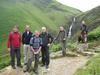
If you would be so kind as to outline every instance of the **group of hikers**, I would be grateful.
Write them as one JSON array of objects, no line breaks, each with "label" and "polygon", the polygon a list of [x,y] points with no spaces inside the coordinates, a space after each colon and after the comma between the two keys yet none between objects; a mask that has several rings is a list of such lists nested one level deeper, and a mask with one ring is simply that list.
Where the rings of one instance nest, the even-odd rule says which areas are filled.
[{"label": "group of hikers", "polygon": [[[44,66],[47,70],[49,70],[50,58],[49,48],[53,41],[54,40],[55,40],[59,39],[62,49],[62,55],[65,56],[66,54],[66,39],[67,35],[66,31],[63,26],[60,26],[60,30],[58,36],[55,38],[51,35],[49,31],[48,32],[46,27],[42,27],[41,32],[36,30],[33,35],[33,33],[32,33],[29,25],[26,25],[25,30],[25,32],[21,35],[19,31],[19,27],[18,26],[14,26],[11,32],[9,33],[8,38],[7,47],[8,45],[8,51],[10,52],[11,62],[11,67],[14,69],[16,69],[15,62],[15,57],[16,55],[17,63],[17,67],[23,68],[24,67],[24,69],[23,71],[25,72],[29,71],[30,68],[33,60],[34,60],[34,66],[33,70],[37,75],[38,73],[38,67],[40,54],[41,52],[42,60],[42,65],[40,66]],[[21,43],[23,44],[23,48],[24,60],[24,66],[23,66],[22,67],[21,60],[21,52],[20,47],[21,49]],[[85,30],[86,28],[85,26],[87,25],[83,24],[83,27],[80,29],[82,30],[81,35],[82,33],[81,37],[83,37],[84,31],[86,34]]]},{"label": "group of hikers", "polygon": [[[15,62],[15,55],[17,59],[17,67],[23,68],[22,64],[21,63],[21,52],[20,48],[21,46],[21,42],[23,45],[24,61],[24,68],[25,66],[24,72],[30,71],[29,70],[30,68],[33,60],[35,60],[34,65],[34,69],[32,70],[36,73],[38,73],[38,69],[39,57],[41,51],[42,61],[42,65],[40,66],[44,66],[48,71],[49,67],[50,59],[49,48],[54,39],[52,35],[48,32],[46,27],[42,27],[42,31],[41,29],[42,32],[40,32],[36,30],[33,35],[32,31],[31,33],[30,27],[31,26],[27,25],[26,24],[25,31],[22,35],[20,34],[18,26],[14,26],[12,31],[9,33],[8,38],[8,42],[7,42],[9,53],[10,51],[11,63],[11,67],[14,69],[16,69]],[[66,50],[65,46],[66,34],[64,27],[61,26],[60,29],[60,31],[56,39],[58,39],[59,38],[62,43],[62,52],[64,56],[65,54],[65,48]]]}]

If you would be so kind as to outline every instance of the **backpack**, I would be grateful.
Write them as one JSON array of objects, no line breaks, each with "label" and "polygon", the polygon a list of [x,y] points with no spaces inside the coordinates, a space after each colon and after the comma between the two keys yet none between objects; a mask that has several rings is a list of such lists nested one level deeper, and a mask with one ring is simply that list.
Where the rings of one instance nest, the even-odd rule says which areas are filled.
[{"label": "backpack", "polygon": [[40,36],[39,38],[39,42],[34,42],[35,40],[35,36],[31,37],[33,38],[32,43],[40,43],[41,41]]}]

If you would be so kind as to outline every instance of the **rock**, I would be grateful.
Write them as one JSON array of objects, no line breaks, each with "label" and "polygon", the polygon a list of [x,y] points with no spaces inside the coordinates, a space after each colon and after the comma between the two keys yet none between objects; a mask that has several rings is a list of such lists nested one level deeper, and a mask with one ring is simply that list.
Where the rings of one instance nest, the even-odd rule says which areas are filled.
[{"label": "rock", "polygon": [[85,56],[92,56],[96,53],[92,52],[82,52],[81,54]]},{"label": "rock", "polygon": [[88,50],[88,44],[84,43],[85,44],[79,44],[77,48],[77,51],[80,52],[85,52],[83,51]]},{"label": "rock", "polygon": [[72,57],[76,57],[79,56],[77,53],[73,52],[67,52],[66,56]]},{"label": "rock", "polygon": [[58,58],[62,57],[62,51],[57,51],[59,52],[51,53],[50,56],[52,58]]},{"label": "rock", "polygon": [[[59,58],[63,57],[62,52],[63,51],[57,51],[59,52],[51,53],[50,56],[52,59]],[[74,57],[79,56],[77,53],[68,51],[67,53],[66,51],[66,56],[70,57]]]}]

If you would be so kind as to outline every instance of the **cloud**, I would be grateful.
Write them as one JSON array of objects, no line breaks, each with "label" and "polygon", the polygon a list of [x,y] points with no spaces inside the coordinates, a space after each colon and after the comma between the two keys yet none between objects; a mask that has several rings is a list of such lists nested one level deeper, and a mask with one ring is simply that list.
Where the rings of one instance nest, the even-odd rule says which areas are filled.
[{"label": "cloud", "polygon": [[73,7],[78,9],[82,11],[87,11],[95,7],[100,5],[100,0],[56,0],[59,2],[65,5]]}]

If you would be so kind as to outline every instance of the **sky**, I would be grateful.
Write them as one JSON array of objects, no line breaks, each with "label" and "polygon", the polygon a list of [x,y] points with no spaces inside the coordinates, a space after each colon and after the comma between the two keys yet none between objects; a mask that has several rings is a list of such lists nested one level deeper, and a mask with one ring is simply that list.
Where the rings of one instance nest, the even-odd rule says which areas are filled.
[{"label": "sky", "polygon": [[78,9],[84,12],[90,10],[95,7],[100,5],[100,0],[56,0],[59,2],[65,5],[73,7]]}]

